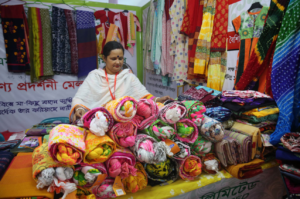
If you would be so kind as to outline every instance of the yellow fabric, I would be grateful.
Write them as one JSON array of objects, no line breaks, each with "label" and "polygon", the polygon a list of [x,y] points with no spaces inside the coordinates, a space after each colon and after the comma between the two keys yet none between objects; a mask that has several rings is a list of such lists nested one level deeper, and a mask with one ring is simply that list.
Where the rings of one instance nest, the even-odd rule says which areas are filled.
[{"label": "yellow fabric", "polygon": [[207,87],[220,91],[222,91],[223,85],[225,79],[226,69],[226,64],[225,66],[221,64],[221,59],[227,59],[227,53],[226,51],[224,52],[211,52],[217,55],[217,57],[215,57],[211,56],[210,58],[208,72]]},{"label": "yellow fabric", "polygon": [[122,183],[126,192],[134,193],[145,188],[147,186],[148,180],[147,175],[142,164],[138,162],[137,162],[135,166],[135,167],[137,170],[137,174],[138,175],[134,176],[130,174],[127,178],[122,179]]},{"label": "yellow fabric", "polygon": [[98,27],[97,29],[99,32],[100,33],[99,36],[97,44],[97,48],[98,54],[102,59],[102,53],[101,55],[102,49],[102,45],[104,38],[104,34],[105,34],[102,26]]},{"label": "yellow fabric", "polygon": [[256,116],[258,118],[264,117],[272,114],[276,114],[279,113],[279,108],[274,108],[262,107],[260,108],[256,108],[243,113],[243,115],[254,116]]},{"label": "yellow fabric", "polygon": [[[232,176],[236,178],[241,179],[244,177],[244,172],[246,172],[253,169],[257,169],[261,167],[261,166],[264,162],[264,161],[260,159],[256,159],[248,163],[233,165],[228,166],[226,169]],[[245,166],[252,166],[252,169],[243,169],[243,167],[247,167]]]},{"label": "yellow fabric", "polygon": [[187,159],[184,164],[184,167],[183,168],[185,172],[190,174],[192,176],[197,176],[201,174],[201,163],[199,163],[194,159]]},{"label": "yellow fabric", "polygon": [[[87,131],[87,134],[85,142],[86,144],[86,150],[84,156],[83,162],[92,164],[93,163],[98,163],[105,162],[114,152],[116,148],[116,145],[110,137],[106,135],[100,137],[93,134],[89,131]],[[102,146],[106,144],[110,149],[111,151],[109,154],[108,151]]]},{"label": "yellow fabric", "polygon": [[59,144],[58,147],[58,151],[56,155],[57,160],[60,162],[64,163],[68,165],[72,165],[76,164],[78,158],[80,158],[80,154],[76,151],[72,151],[74,150],[72,148],[67,146],[64,144]]},{"label": "yellow fabric", "polygon": [[107,35],[106,39],[106,43],[110,41],[116,41],[117,37],[119,38],[119,39],[121,43],[122,39],[119,33],[118,32],[118,26],[114,24],[110,24],[110,25]]},{"label": "yellow fabric", "polygon": [[38,22],[37,9],[39,8],[32,8],[31,12],[33,33],[34,45],[33,49],[34,55],[33,54],[34,58],[35,75],[37,79],[41,76],[40,72],[41,68],[41,64],[40,59],[41,61],[40,57],[42,52],[40,52],[40,45],[43,45],[41,44],[40,43],[39,26]]}]

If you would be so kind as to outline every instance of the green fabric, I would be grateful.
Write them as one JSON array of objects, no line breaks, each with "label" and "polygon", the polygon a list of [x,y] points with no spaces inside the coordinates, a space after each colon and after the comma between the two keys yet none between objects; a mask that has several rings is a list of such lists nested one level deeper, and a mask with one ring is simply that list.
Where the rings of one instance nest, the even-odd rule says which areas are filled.
[{"label": "green fabric", "polygon": [[180,137],[185,138],[191,135],[194,131],[194,127],[190,127],[180,122],[179,122],[175,125],[177,125],[177,133]]},{"label": "green fabric", "polygon": [[87,182],[84,176],[84,173],[80,171],[75,171],[73,178],[78,181],[78,186],[83,186],[87,184]]},{"label": "green fabric", "polygon": [[273,114],[263,117],[257,118],[256,116],[252,116],[242,115],[238,116],[238,117],[247,121],[251,123],[255,123],[255,124],[267,121],[277,121],[278,119],[279,114]]},{"label": "green fabric", "polygon": [[168,176],[172,170],[171,163],[170,159],[168,159],[164,162],[163,162],[155,164],[147,164],[146,167],[146,172],[151,175],[159,178],[163,178]]},{"label": "green fabric", "polygon": [[[123,111],[125,111],[125,106],[123,106],[125,105],[121,106],[120,110]],[[130,101],[130,104],[133,105],[133,103],[134,102]]]},{"label": "green fabric", "polygon": [[214,146],[212,143],[211,148],[207,148],[206,146],[208,146],[205,144],[211,142],[205,139],[201,136],[198,136],[197,140],[192,144],[190,146],[192,155],[195,155],[200,157],[205,155],[207,153],[211,151],[213,151],[213,146]]},{"label": "green fabric", "polygon": [[[165,122],[159,119],[156,120],[156,121],[151,124],[148,128],[144,130],[144,132],[155,139],[155,140],[160,141],[162,140],[153,132],[153,127],[156,126],[158,128],[159,132],[160,133],[162,137],[166,137],[166,135],[163,131],[162,127],[170,127],[174,128]],[[172,140],[175,136],[175,131],[174,129],[173,135],[168,138]]]},{"label": "green fabric", "polygon": [[240,81],[239,80],[242,75],[244,71],[245,54],[245,40],[241,40],[240,43],[239,59],[237,72],[236,79],[236,83]]},{"label": "green fabric", "polygon": [[187,113],[186,118],[191,119],[195,119],[197,118],[192,118],[192,116],[190,115],[197,113],[197,112],[201,112],[204,113],[204,109],[205,109],[203,102],[197,101],[183,101],[182,103],[184,104],[187,109]]},{"label": "green fabric", "polygon": [[109,145],[105,144],[101,147],[103,147],[103,154],[101,155],[108,156],[112,153],[111,147]]}]

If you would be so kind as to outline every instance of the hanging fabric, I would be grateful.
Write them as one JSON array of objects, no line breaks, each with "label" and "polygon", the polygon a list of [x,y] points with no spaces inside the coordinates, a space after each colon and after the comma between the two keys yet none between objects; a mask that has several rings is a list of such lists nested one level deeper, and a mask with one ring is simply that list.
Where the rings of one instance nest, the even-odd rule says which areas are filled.
[{"label": "hanging fabric", "polygon": [[116,14],[115,12],[108,10],[109,11],[103,10],[99,10],[94,13],[95,19],[99,19],[101,23],[109,22],[110,24],[113,23],[114,23],[114,17]]},{"label": "hanging fabric", "polygon": [[222,91],[223,85],[225,79],[227,60],[227,51],[223,51],[225,52],[211,52],[210,56],[208,72],[207,87],[217,90]]},{"label": "hanging fabric", "polygon": [[28,38],[29,34],[27,21],[23,5],[6,5],[0,7],[1,16],[3,29],[4,40],[5,42],[6,54],[8,69],[9,72],[25,72],[30,70],[29,61],[29,51]]}]

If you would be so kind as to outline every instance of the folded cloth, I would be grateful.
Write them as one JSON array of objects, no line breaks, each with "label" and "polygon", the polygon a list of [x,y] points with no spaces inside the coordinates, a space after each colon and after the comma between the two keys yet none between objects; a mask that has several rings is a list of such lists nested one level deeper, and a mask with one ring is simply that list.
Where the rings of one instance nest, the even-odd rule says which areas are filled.
[{"label": "folded cloth", "polygon": [[93,185],[97,179],[97,177],[101,174],[107,174],[107,171],[105,165],[102,163],[86,164],[88,163],[81,163],[80,165],[75,168],[75,172],[73,178],[73,180],[77,186],[89,187],[93,186]]},{"label": "folded cloth", "polygon": [[252,152],[251,159],[262,157],[263,153],[263,147],[261,137],[261,133],[259,129],[255,127],[247,125],[241,123],[235,122],[231,130],[232,131],[244,134],[252,137]]},{"label": "folded cloth", "polygon": [[224,132],[225,136],[227,136],[236,140],[237,140],[241,147],[242,154],[240,154],[241,161],[244,163],[251,161],[252,149],[252,137],[236,132],[225,130]]},{"label": "folded cloth", "polygon": [[226,101],[222,102],[223,99],[221,97],[221,103],[218,105],[220,105],[227,108],[231,110],[231,111],[240,112],[248,111],[255,108],[268,106],[272,105],[276,105],[276,101],[275,103],[274,99],[268,98],[260,98],[251,100],[251,102],[249,103],[244,103],[244,105],[242,105],[236,102],[232,102],[233,99],[229,99],[229,101]]},{"label": "folded cloth", "polygon": [[[75,117],[75,107],[77,106],[74,106],[71,110],[69,114],[69,119],[70,123],[74,125],[83,126],[83,124],[81,118],[79,118]],[[78,105],[86,112],[88,112],[90,109],[87,107],[81,104],[75,104]],[[71,103],[71,100],[70,101]]]},{"label": "folded cloth", "polygon": [[234,162],[233,163],[234,165],[242,163],[244,163],[244,160],[242,148],[240,142],[235,139],[227,135],[225,135],[223,139],[227,141],[228,141],[229,146],[231,154],[232,154],[233,160]]},{"label": "folded cloth", "polygon": [[255,98],[253,99],[260,98],[271,98],[271,97],[265,94],[261,93],[257,91],[249,90],[241,91],[243,90],[226,90],[222,92],[222,96],[230,97],[237,96],[241,98]]},{"label": "folded cloth", "polygon": [[202,168],[204,172],[208,173],[209,174],[215,174],[222,169],[220,160],[213,154],[215,153],[207,153],[206,155],[201,158],[203,166]]},{"label": "folded cloth", "polygon": [[173,158],[177,160],[182,160],[191,155],[191,150],[189,145],[185,144],[179,140],[175,138],[172,140],[177,144],[180,149],[181,150],[177,153],[173,155]]},{"label": "folded cloth", "polygon": [[295,177],[295,176],[285,172],[284,177],[285,182],[286,186],[288,189],[290,194],[299,194],[300,192],[300,184],[299,186],[300,179],[299,177]]},{"label": "folded cloth", "polygon": [[92,193],[96,196],[97,199],[103,199],[116,198],[116,196],[113,189],[114,179],[112,178],[107,178],[102,182],[100,186],[98,185],[91,188]]},{"label": "folded cloth", "polygon": [[174,125],[175,129],[176,132],[177,130],[176,138],[183,142],[188,143],[194,143],[198,137],[198,128],[194,122],[192,120],[188,119],[181,119]]},{"label": "folded cloth", "polygon": [[217,157],[218,157],[224,167],[227,167],[229,164],[233,164],[233,157],[231,153],[229,144],[227,140],[223,140],[215,144],[215,148]]},{"label": "folded cloth", "polygon": [[203,156],[208,153],[212,151],[212,146],[213,148],[212,142],[209,141],[205,139],[200,135],[199,135],[195,142],[190,145],[191,149],[191,154],[199,157]]},{"label": "folded cloth", "polygon": [[12,161],[9,167],[0,182],[0,188],[1,198],[21,198],[25,197],[28,198],[37,196],[52,199],[54,198],[54,194],[46,191],[42,190],[36,188],[36,183],[32,176],[32,171],[33,153],[29,152],[25,153],[20,152]]},{"label": "folded cloth", "polygon": [[114,153],[105,163],[106,167],[108,171],[109,177],[115,178],[115,177],[119,176],[123,179],[127,177],[131,174],[131,175],[136,176],[136,172],[138,170],[135,168],[134,167],[136,163],[136,160],[132,152],[127,149],[119,149],[117,148]]},{"label": "folded cloth", "polygon": [[[213,93],[215,91],[209,91],[209,92],[202,88],[198,89],[194,88],[196,87],[192,87],[186,91],[179,96],[188,97],[192,98],[192,100],[196,100],[201,101],[204,103],[202,100],[207,96]],[[208,99],[207,101],[209,101]]]},{"label": "folded cloth", "polygon": [[157,120],[159,111],[159,107],[158,106],[153,100],[149,99],[140,99],[137,104],[137,112],[134,118],[133,119],[134,123],[135,121],[139,130],[142,130],[149,127],[153,122]]},{"label": "folded cloth", "polygon": [[0,181],[1,179],[5,173],[8,168],[8,167],[10,163],[14,157],[14,154],[8,151],[0,151]]},{"label": "folded cloth", "polygon": [[287,172],[298,176],[299,178],[300,176],[300,166],[296,164],[286,164],[284,163],[282,164],[278,167],[282,170]]},{"label": "folded cloth", "polygon": [[122,183],[124,186],[125,191],[128,193],[134,193],[145,188],[148,184],[148,180],[146,172],[142,164],[138,162],[137,162],[134,168],[138,171],[136,171],[136,176],[135,176],[131,174],[130,173],[128,177],[122,179]]},{"label": "folded cloth", "polygon": [[13,148],[21,142],[21,140],[19,139],[15,140],[13,140],[0,142],[0,150],[11,149]]},{"label": "folded cloth", "polygon": [[104,162],[109,159],[109,158],[114,152],[116,148],[116,144],[115,143],[109,136],[105,135],[101,137],[95,136],[97,135],[90,133],[92,132],[87,131],[86,141],[85,139],[86,149],[84,155],[83,162],[86,163],[99,163]]},{"label": "folded cloth", "polygon": [[184,101],[188,100],[195,101],[196,99],[192,97],[187,95],[182,94],[178,96],[176,100],[180,101]]},{"label": "folded cloth", "polygon": [[259,159],[255,159],[251,161],[252,162],[242,164],[232,165],[229,166],[225,168],[233,177],[240,179],[245,179],[253,177],[263,172],[261,166],[264,162],[263,160]]},{"label": "folded cloth", "polygon": [[204,118],[204,114],[206,110],[206,109],[202,102],[196,101],[182,101],[182,102],[185,106],[187,109],[187,113],[186,118],[187,118],[193,121],[197,126],[201,126],[202,119]]},{"label": "folded cloth", "polygon": [[222,122],[222,124],[225,130],[226,129],[228,129],[226,130],[231,129],[232,125],[233,127],[234,121],[231,117],[229,120]]},{"label": "folded cloth", "polygon": [[219,106],[217,107],[207,108],[205,113],[204,114],[209,117],[214,119],[220,122],[224,122],[230,119],[231,115],[231,111],[228,109],[224,107]]},{"label": "folded cloth", "polygon": [[81,119],[84,127],[88,128],[91,132],[98,136],[104,136],[106,132],[107,132],[112,128],[114,124],[114,120],[112,116],[105,108],[101,107],[98,107],[91,110],[90,110],[83,115]]},{"label": "folded cloth", "polygon": [[164,140],[167,139],[173,139],[175,136],[175,129],[165,122],[159,119],[155,121],[144,131],[148,134],[148,135],[154,138],[158,141]]},{"label": "folded cloth", "polygon": [[202,89],[203,89],[208,92],[214,91],[211,93],[211,94],[215,96],[221,95],[222,93],[222,92],[208,87],[199,85],[199,86],[196,87],[197,90]]},{"label": "folded cloth", "polygon": [[211,118],[207,116],[206,115],[202,121],[202,126],[198,129],[200,129],[200,134],[206,139],[214,143],[218,142],[222,140],[224,136],[224,129],[221,123],[216,120]]},{"label": "folded cloth", "polygon": [[181,161],[179,161],[179,176],[184,180],[193,180],[197,178],[201,173],[201,171],[202,165],[201,160],[199,157],[192,155],[188,157]]},{"label": "folded cloth", "polygon": [[287,133],[282,136],[280,140],[286,148],[288,148],[291,152],[295,152],[300,153],[300,133],[298,132],[294,133]]},{"label": "folded cloth", "polygon": [[178,161],[172,160],[174,159],[167,158],[167,160],[166,161],[155,164],[145,164],[144,167],[148,177],[148,184],[151,186],[162,185],[166,185],[170,184],[178,179],[179,175],[178,176],[179,166],[177,162]]},{"label": "folded cloth", "polygon": [[166,161],[167,157],[167,155],[171,153],[171,147],[167,146],[165,142],[157,142],[153,137],[143,134],[138,134],[136,138],[136,140],[135,144],[131,149],[138,161],[142,162],[143,163],[154,164]]},{"label": "folded cloth", "polygon": [[276,159],[284,161],[296,162],[299,163],[300,161],[300,157],[296,155],[298,153],[294,153],[290,151],[291,150],[285,148],[281,146],[279,146],[276,151]]},{"label": "folded cloth", "polygon": [[178,101],[167,101],[166,103],[165,101],[165,106],[160,110],[159,115],[159,119],[169,124],[174,124],[180,120],[180,119],[184,118],[187,112],[187,110],[183,103],[182,103]]},{"label": "folded cloth", "polygon": [[124,97],[114,100],[111,101],[106,104],[105,107],[111,114],[115,120],[115,121],[120,122],[126,122],[130,120],[136,115],[137,109],[137,103],[135,99],[133,98],[128,96],[124,96]]},{"label": "folded cloth", "polygon": [[251,115],[252,116],[246,115],[245,115],[235,112],[233,112],[233,115],[237,118],[239,118],[247,121],[251,123],[257,124],[262,122],[271,121],[275,121],[275,123],[278,119],[279,114],[278,113],[269,115],[263,117],[259,117],[259,118],[255,116]]},{"label": "folded cloth", "polygon": [[84,139],[86,131],[84,128],[78,127],[73,125],[69,125],[63,124],[65,125],[59,125],[53,128],[50,133],[48,145],[48,152],[51,158],[56,162],[65,163],[63,164],[70,165],[74,165],[79,163],[82,161],[84,152],[85,152],[86,147]]},{"label": "folded cloth", "polygon": [[48,123],[50,124],[38,124],[33,126],[29,129],[28,130],[27,132],[26,130],[26,135],[29,136],[37,136],[49,134],[49,133],[54,127],[58,125],[59,124]]},{"label": "folded cloth", "polygon": [[129,122],[116,123],[109,132],[108,134],[113,141],[115,142],[118,147],[123,148],[131,147],[134,145],[136,136],[137,134],[137,127],[135,123],[131,121],[127,121]]},{"label": "folded cloth", "polygon": [[242,113],[243,115],[254,116],[258,118],[264,117],[269,115],[278,114],[279,112],[279,108],[276,106],[269,106],[265,107],[255,108],[253,109]]}]

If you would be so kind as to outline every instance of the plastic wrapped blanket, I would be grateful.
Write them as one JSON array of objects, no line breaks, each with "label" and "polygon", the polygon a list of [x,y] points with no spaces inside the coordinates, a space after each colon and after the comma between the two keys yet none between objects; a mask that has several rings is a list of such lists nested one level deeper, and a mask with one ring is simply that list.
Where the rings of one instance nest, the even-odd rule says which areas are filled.
[{"label": "plastic wrapped blanket", "polygon": [[290,151],[300,153],[300,133],[288,133],[284,134],[281,138],[282,139],[280,139],[284,146],[290,150]]},{"label": "plastic wrapped blanket", "polygon": [[134,145],[137,133],[137,127],[135,123],[131,121],[127,121],[129,122],[117,123],[115,124],[109,132],[109,135],[111,139],[115,142],[118,147],[123,148],[131,147]]},{"label": "plastic wrapped blanket", "polygon": [[200,134],[206,139],[214,143],[218,142],[222,140],[224,136],[224,129],[221,123],[216,120],[213,119],[209,117],[205,116],[203,120],[202,121],[202,125],[200,128]]},{"label": "plastic wrapped blanket", "polygon": [[91,190],[94,195],[95,195],[97,199],[103,199],[116,198],[116,196],[113,190],[114,179],[112,178],[107,178],[100,184],[102,185],[94,186],[91,189]]},{"label": "plastic wrapped blanket", "polygon": [[144,131],[148,134],[148,135],[154,138],[158,141],[164,140],[167,139],[173,139],[175,136],[175,129],[165,122],[159,119],[155,121]]},{"label": "plastic wrapped blanket", "polygon": [[196,156],[200,157],[210,152],[211,152],[213,147],[212,142],[209,141],[205,139],[200,135],[199,135],[195,142],[190,145],[191,149],[191,154]]},{"label": "plastic wrapped blanket", "polygon": [[181,119],[174,125],[175,129],[176,132],[177,130],[176,138],[183,142],[188,143],[194,143],[198,137],[198,128],[194,122],[192,120],[188,119]]},{"label": "plastic wrapped blanket", "polygon": [[179,176],[184,180],[193,180],[197,178],[201,173],[202,169],[201,171],[202,165],[201,160],[199,157],[192,155],[190,156],[188,156],[188,157],[181,161],[179,161]]},{"label": "plastic wrapped blanket", "polygon": [[161,109],[159,115],[159,119],[169,124],[174,124],[180,120],[180,119],[184,118],[187,112],[187,110],[183,103],[176,101],[167,101],[166,103],[165,101],[165,106]]},{"label": "plastic wrapped blanket", "polygon": [[107,174],[107,171],[103,163],[95,163],[93,164],[81,163],[79,167],[78,165],[75,169],[75,173],[73,177],[73,180],[77,186],[84,187],[92,187],[94,184],[98,176],[102,174]]},{"label": "plastic wrapped blanket", "polygon": [[183,101],[182,103],[184,104],[187,109],[187,113],[186,118],[187,118],[193,121],[197,126],[201,126],[202,121],[204,117],[204,112],[205,114],[206,109],[202,102],[196,101]]},{"label": "plastic wrapped blanket", "polygon": [[145,188],[147,186],[148,182],[148,180],[146,172],[142,164],[138,162],[137,162],[135,166],[135,169],[137,169],[136,176],[129,174],[129,176],[123,179],[122,178],[122,183],[124,186],[125,191],[130,193],[134,193]]}]

